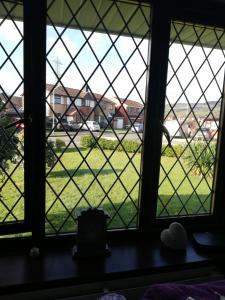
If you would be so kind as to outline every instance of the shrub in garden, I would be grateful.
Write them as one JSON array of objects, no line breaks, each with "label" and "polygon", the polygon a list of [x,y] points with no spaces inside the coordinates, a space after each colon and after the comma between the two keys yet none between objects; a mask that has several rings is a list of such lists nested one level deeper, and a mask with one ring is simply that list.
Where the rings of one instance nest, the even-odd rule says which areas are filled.
[{"label": "shrub in garden", "polygon": [[[98,143],[99,147],[103,150],[113,150],[122,151],[133,152],[133,153],[137,151],[137,148],[139,153],[141,150],[140,143],[137,142],[132,140],[126,140],[122,141],[122,145],[124,146],[119,145],[118,147],[119,141],[117,140],[109,140],[104,138],[100,138],[98,141]],[[90,147],[97,146],[95,139],[90,135],[86,135],[81,138],[81,146],[86,147]]]},{"label": "shrub in garden", "polygon": [[101,148],[101,149],[106,150],[113,150],[117,147],[118,143],[118,141],[116,140],[110,140],[102,138],[100,138],[98,142],[98,143]]},{"label": "shrub in garden", "polygon": [[[13,134],[15,130],[13,127],[8,129],[4,129],[4,127],[12,122],[12,120],[8,117],[4,115],[0,115],[0,150],[1,148],[0,155],[0,164],[4,170],[5,169],[9,167],[7,161],[12,161],[14,158],[18,153],[17,149],[17,145],[19,141],[18,137],[17,137]],[[1,181],[1,176],[3,176],[3,172],[0,168],[0,179]]]},{"label": "shrub in garden", "polygon": [[213,165],[215,158],[216,148],[216,144],[214,143],[210,144],[209,147],[206,147],[206,144],[202,142],[195,142],[197,143],[193,143],[189,149],[185,158],[187,164],[192,170],[195,175],[199,175],[212,177],[213,175]]},{"label": "shrub in garden", "polygon": [[183,153],[184,147],[185,146],[181,145],[177,144],[179,145],[173,145],[172,148],[164,145],[162,147],[162,156],[173,157],[175,157],[177,155],[178,157]]},{"label": "shrub in garden", "polygon": [[56,159],[55,155],[53,151],[55,147],[55,145],[54,141],[48,141],[48,143],[46,143],[46,148],[45,155],[46,163],[48,167],[52,167],[55,163]]},{"label": "shrub in garden", "polygon": [[57,138],[56,138],[55,142],[55,146],[57,150],[61,150],[62,148],[66,146],[65,141],[61,139]]},{"label": "shrub in garden", "polygon": [[[0,155],[0,166],[1,164],[0,173],[0,182],[4,182],[5,175],[3,170],[5,170],[9,167],[8,162],[8,160],[13,161],[14,157],[18,154],[17,147],[19,140],[13,133],[15,129],[13,127],[8,129],[3,128],[12,122],[12,119],[5,115],[2,108],[3,106],[2,102],[0,100],[0,113],[1,111],[0,120],[0,150],[1,148]],[[3,203],[4,199],[4,198],[1,194],[1,188],[0,190],[0,199]]]},{"label": "shrub in garden", "polygon": [[90,135],[86,135],[82,136],[80,142],[81,146],[87,148],[95,146],[96,142],[94,137],[93,136],[89,134]]},{"label": "shrub in garden", "polygon": [[129,152],[133,153],[137,151],[137,149],[139,153],[141,150],[140,143],[137,142],[132,140],[125,140],[123,141],[122,142],[123,148],[121,145],[117,148],[120,148],[117,150],[122,151],[123,151],[124,148],[126,152]]},{"label": "shrub in garden", "polygon": [[172,157],[176,157],[175,156],[173,149],[167,146],[163,145],[162,148],[162,156]]}]

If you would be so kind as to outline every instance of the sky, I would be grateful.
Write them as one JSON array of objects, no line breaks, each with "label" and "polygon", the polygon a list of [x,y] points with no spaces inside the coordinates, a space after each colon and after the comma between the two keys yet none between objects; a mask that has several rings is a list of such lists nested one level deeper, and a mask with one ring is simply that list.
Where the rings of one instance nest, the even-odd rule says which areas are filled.
[{"label": "sky", "polygon": [[[91,33],[87,31],[83,33],[78,30],[72,29],[67,29],[62,36],[63,42],[57,40],[58,35],[62,32],[63,28],[56,27],[57,33],[53,27],[47,26],[47,58],[56,72],[56,65],[55,60],[59,59],[59,74],[63,75],[62,82],[65,86],[78,89],[84,87],[84,80],[88,80],[89,86],[93,92],[103,94],[109,97],[117,96],[121,98],[128,98],[140,102],[145,99],[146,79],[146,65],[148,57],[148,53],[149,41],[135,38],[134,42],[130,37],[120,37],[98,33],[91,35],[89,42],[95,53],[94,55],[87,43],[78,56],[78,52]],[[167,82],[168,80],[167,94],[167,98],[172,104],[179,98],[181,103],[189,100],[192,104],[201,99],[200,102],[209,101],[217,101],[221,96],[221,90],[223,85],[224,73],[224,54],[221,50],[205,48],[195,47],[191,50],[191,46],[186,45],[184,48],[178,44],[173,44],[170,49]],[[22,22],[15,22],[16,26],[9,20],[5,20],[0,27],[0,42],[2,46],[0,49],[0,83],[6,93],[11,94],[21,82],[21,77],[15,69],[12,63],[16,66],[22,77],[23,75],[23,42],[20,43],[23,26]],[[47,62],[46,69],[47,83],[55,84],[56,78],[53,71]],[[183,96],[181,86],[185,88],[202,63],[203,65],[197,76],[188,87]],[[176,74],[179,78],[179,83],[173,71],[178,68],[180,64],[185,57],[185,51],[190,53],[189,57],[191,66],[187,58],[178,70]],[[68,68],[71,58],[64,46],[63,41],[74,58],[76,56],[75,61],[78,67],[73,64]],[[11,56],[11,61],[8,60],[6,64],[3,64],[7,57],[5,52],[10,53],[19,42],[20,44]],[[23,85],[14,93],[19,96],[23,91]],[[213,82],[207,89],[208,84],[212,81],[213,77],[217,72],[217,83],[214,79]],[[210,67],[207,62],[203,63],[205,59],[205,55],[209,55]],[[109,50],[114,40],[116,47]],[[109,88],[109,81],[113,82],[113,88]],[[124,62],[127,62],[126,67],[121,71]],[[139,43],[139,52],[134,50]],[[101,60],[101,67],[95,68]],[[136,83],[137,83],[137,89],[132,89]],[[103,60],[103,56],[109,51],[107,55]],[[129,58],[132,53],[134,53],[130,59]],[[205,90],[204,97],[202,95]],[[118,77],[114,78],[120,73]]]}]

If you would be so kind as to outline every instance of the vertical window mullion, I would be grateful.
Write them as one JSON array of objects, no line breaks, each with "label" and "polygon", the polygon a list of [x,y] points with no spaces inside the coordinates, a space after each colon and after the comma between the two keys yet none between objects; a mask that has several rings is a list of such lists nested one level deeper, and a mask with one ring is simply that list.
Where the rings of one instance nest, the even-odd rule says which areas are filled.
[{"label": "vertical window mullion", "polygon": [[217,148],[217,157],[214,175],[215,177],[213,190],[215,191],[214,196],[214,214],[215,218],[219,224],[224,230],[225,226],[225,217],[224,219],[225,204],[224,200],[225,192],[224,180],[225,174],[225,162],[224,158],[225,148],[225,102],[224,95],[225,83],[224,81],[223,92],[223,99],[220,117],[220,121],[221,123]]},{"label": "vertical window mullion", "polygon": [[170,20],[160,5],[154,4],[152,12],[152,24],[150,57],[150,67],[148,77],[148,85],[146,99],[147,104],[145,118],[145,129],[144,144],[142,166],[142,176],[141,197],[139,223],[139,229],[142,233],[150,231],[155,221],[157,205],[158,186],[160,165],[161,149],[161,140],[162,136],[161,123],[163,119],[165,100],[167,73],[170,32]]},{"label": "vertical window mullion", "polygon": [[26,172],[26,196],[28,204],[27,203],[26,212],[31,226],[34,243],[38,245],[44,237],[45,231],[45,113],[45,62],[46,40],[46,0],[41,0],[39,1],[25,1],[25,9],[24,13],[26,22],[25,37],[25,100],[27,108],[25,115],[27,121],[26,126],[26,133],[25,156],[27,160],[25,164]]}]

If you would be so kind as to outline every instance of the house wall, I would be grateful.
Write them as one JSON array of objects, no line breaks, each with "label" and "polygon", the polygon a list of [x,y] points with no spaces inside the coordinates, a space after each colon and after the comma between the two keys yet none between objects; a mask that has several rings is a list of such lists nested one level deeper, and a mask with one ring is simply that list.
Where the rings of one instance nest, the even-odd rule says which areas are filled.
[{"label": "house wall", "polygon": [[128,106],[124,105],[122,106],[121,104],[117,104],[116,107],[116,114],[118,111],[118,115],[119,114],[123,117],[124,123],[124,125],[129,125],[130,123],[129,119],[126,112],[126,107]]},{"label": "house wall", "polygon": [[[85,98],[79,98],[80,102],[79,103],[80,105],[76,107],[76,110],[79,110],[80,114],[76,111],[73,115],[67,116],[66,115],[67,120],[72,120],[79,123],[83,121],[80,115],[81,114],[86,120],[89,115],[88,120],[93,121],[104,122],[109,117],[115,113],[115,104],[113,103],[109,103],[109,102],[102,99],[100,103],[101,109],[98,105],[94,108],[95,104],[96,104],[94,99],[88,94],[86,94]],[[52,108],[52,110],[54,105],[54,112],[57,114],[63,115],[68,108],[70,104],[70,103],[67,96],[61,96],[61,103],[62,104],[55,103],[53,104],[53,94],[51,94],[51,95],[47,100],[50,104]],[[53,115],[52,111],[51,110],[47,104],[46,112],[46,116],[52,117]],[[55,94],[56,96],[60,96],[60,95]],[[91,114],[89,113],[93,110]],[[102,111],[103,109],[104,113]]]},{"label": "house wall", "polygon": [[9,100],[11,101],[8,101],[6,105],[6,109],[14,109],[15,106],[17,109],[22,108],[24,108],[23,101],[22,97],[13,97]]},{"label": "house wall", "polygon": [[[95,121],[99,122],[106,122],[106,117],[107,119],[110,118],[115,112],[115,104],[113,103],[108,103],[107,101],[101,100],[100,104],[100,107],[98,105],[95,109],[95,117],[94,115]],[[104,110],[104,115],[103,113]],[[99,108],[101,107],[101,109]]]}]

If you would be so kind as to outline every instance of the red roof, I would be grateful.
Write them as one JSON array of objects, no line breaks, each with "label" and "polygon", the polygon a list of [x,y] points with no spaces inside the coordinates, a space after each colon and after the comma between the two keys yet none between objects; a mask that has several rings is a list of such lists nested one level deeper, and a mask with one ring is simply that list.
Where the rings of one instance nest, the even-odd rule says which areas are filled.
[{"label": "red roof", "polygon": [[113,100],[117,107],[121,106],[121,104],[124,104],[124,108],[127,104],[128,107],[140,108],[143,108],[144,106],[144,104],[133,100],[120,98],[119,99],[117,98],[112,98],[115,100]]},{"label": "red roof", "polygon": [[143,103],[138,102],[133,100],[127,99],[120,99],[121,103],[128,105],[129,107],[142,108],[144,107]]},{"label": "red roof", "polygon": [[77,109],[74,107],[70,107],[68,111],[66,113],[67,116],[72,116],[76,114],[77,113]]}]

